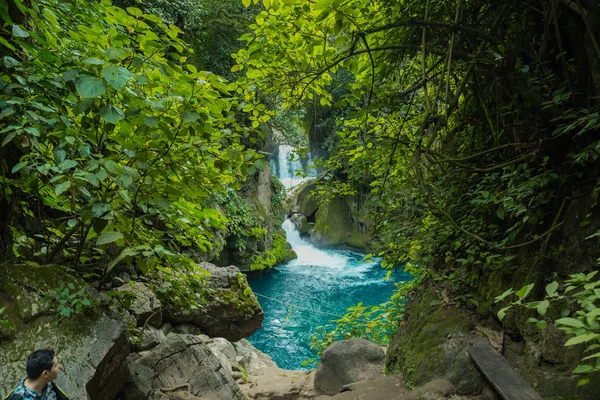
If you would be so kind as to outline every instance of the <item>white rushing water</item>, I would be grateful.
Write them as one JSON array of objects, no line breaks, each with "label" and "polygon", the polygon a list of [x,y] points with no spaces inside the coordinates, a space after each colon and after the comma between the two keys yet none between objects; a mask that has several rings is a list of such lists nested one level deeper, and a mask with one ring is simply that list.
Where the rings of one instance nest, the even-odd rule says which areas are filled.
[{"label": "white rushing water", "polygon": [[[270,161],[272,169],[283,185],[288,189],[296,186],[311,177],[314,177],[314,170],[311,168],[305,169],[302,162],[294,156],[295,147],[288,145],[280,145],[278,149],[278,156]],[[304,164],[311,166],[312,162],[309,154],[307,156],[307,162]],[[296,173],[296,172],[301,171],[308,176],[304,177]]]},{"label": "white rushing water", "polygon": [[287,241],[291,244],[292,248],[297,254],[298,258],[290,262],[288,266],[311,266],[333,268],[342,270],[346,267],[349,261],[349,257],[338,251],[331,251],[320,249],[300,237],[299,233],[292,222],[288,219],[284,223],[282,227],[286,231],[287,237]]}]

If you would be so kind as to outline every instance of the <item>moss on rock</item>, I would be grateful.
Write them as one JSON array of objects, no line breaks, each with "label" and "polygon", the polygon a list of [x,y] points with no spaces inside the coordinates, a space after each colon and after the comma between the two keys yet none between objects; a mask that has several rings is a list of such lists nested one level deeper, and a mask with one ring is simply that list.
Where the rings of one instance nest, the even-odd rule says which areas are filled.
[{"label": "moss on rock", "polygon": [[411,300],[406,304],[405,317],[399,332],[390,345],[386,358],[385,366],[388,372],[402,373],[408,385],[412,387],[419,386],[435,379],[446,379],[452,383],[459,393],[475,393],[480,391],[485,383],[471,360],[467,350],[470,333],[475,325],[454,307],[445,307],[437,304],[437,293],[433,290],[428,290],[423,293],[421,298]]},{"label": "moss on rock", "polygon": [[321,205],[316,213],[316,223],[310,237],[311,241],[321,246],[345,247],[368,252],[371,248],[371,241],[366,228],[367,224],[359,218],[360,211],[356,205],[353,196],[346,196],[342,198],[336,197],[329,202]]},{"label": "moss on rock", "polygon": [[50,265],[40,266],[33,264],[13,264],[5,263],[0,266],[0,291],[3,295],[0,299],[0,308],[7,307],[2,318],[8,319],[17,331],[20,325],[29,321],[41,315],[50,315],[55,312],[45,300],[46,294],[53,290],[71,283],[77,288],[88,287],[79,277],[71,275],[68,268],[58,265]]},{"label": "moss on rock", "polygon": [[273,234],[273,246],[271,250],[268,250],[264,253],[255,257],[252,262],[250,269],[253,271],[259,271],[271,268],[277,265],[285,262],[296,257],[293,250],[288,250],[285,237],[279,234]]}]

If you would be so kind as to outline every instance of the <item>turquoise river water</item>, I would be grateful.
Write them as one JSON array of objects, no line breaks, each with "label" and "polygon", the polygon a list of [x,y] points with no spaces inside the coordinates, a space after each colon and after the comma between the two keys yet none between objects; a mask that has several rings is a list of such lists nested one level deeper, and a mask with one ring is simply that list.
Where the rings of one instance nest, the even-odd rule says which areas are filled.
[{"label": "turquoise river water", "polygon": [[[394,290],[394,282],[409,281],[411,276],[399,270],[393,273],[390,281],[383,281],[387,271],[382,269],[377,259],[372,262],[363,261],[364,255],[349,251],[327,250],[320,249],[301,238],[291,222],[286,220],[283,227],[287,234],[287,238],[298,255],[298,259],[277,267],[268,273],[249,282],[257,296],[265,314],[262,328],[256,332],[249,339],[254,346],[272,357],[281,369],[303,369],[302,362],[316,356],[310,350],[309,339],[317,327],[329,324],[336,317],[325,313],[343,315],[346,309],[361,302],[365,305],[377,305],[387,300]],[[294,304],[301,307],[293,307],[290,314],[290,306],[281,302]]]}]

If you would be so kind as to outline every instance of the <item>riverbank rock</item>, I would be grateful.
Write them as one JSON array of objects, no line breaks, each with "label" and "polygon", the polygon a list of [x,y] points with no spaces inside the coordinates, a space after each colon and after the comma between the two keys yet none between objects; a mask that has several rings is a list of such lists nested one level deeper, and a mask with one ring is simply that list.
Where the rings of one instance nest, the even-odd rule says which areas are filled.
[{"label": "riverbank rock", "polygon": [[450,382],[459,394],[480,393],[487,383],[475,366],[468,353],[469,341],[473,339],[471,332],[475,325],[454,306],[445,307],[439,303],[437,293],[431,288],[422,294],[420,298],[411,298],[407,303],[403,320],[398,333],[389,345],[385,363],[387,370],[391,372],[400,372],[409,386],[418,386],[437,379],[444,379]]},{"label": "riverbank rock", "polygon": [[348,248],[364,252],[368,252],[372,246],[370,238],[368,234],[368,222],[360,217],[360,207],[354,196],[347,196],[343,197],[335,197],[330,201],[320,206],[315,216],[315,224],[310,234],[310,241],[320,246],[342,248]]},{"label": "riverbank rock", "polygon": [[179,309],[171,307],[164,311],[164,318],[176,324],[191,324],[197,326],[205,334],[211,337],[223,337],[230,341],[236,341],[249,336],[257,329],[261,327],[264,316],[262,309],[255,296],[248,285],[246,277],[235,266],[221,267],[205,262],[198,265],[203,269],[207,270],[211,275],[206,278],[206,285],[208,289],[207,297],[207,303],[195,310]]},{"label": "riverbank rock", "polygon": [[140,282],[134,282],[131,284],[126,284],[121,286],[116,289],[118,291],[127,291],[132,293],[133,297],[129,312],[135,317],[138,326],[143,326],[147,324],[159,328],[162,324],[162,306],[159,299],[157,297],[146,285]]},{"label": "riverbank rock", "polygon": [[314,221],[314,216],[319,207],[319,205],[315,197],[310,194],[315,190],[315,180],[307,180],[291,190],[288,196],[289,210],[288,209],[289,214],[300,213],[306,216],[309,221]]},{"label": "riverbank rock", "polygon": [[120,395],[123,400],[168,399],[193,399],[198,398],[210,400],[241,400],[245,398],[239,387],[232,377],[230,370],[226,370],[217,356],[211,351],[206,336],[201,336],[170,333],[164,342],[153,349],[128,358],[129,367],[132,373]]},{"label": "riverbank rock", "polygon": [[236,358],[239,364],[251,375],[264,368],[277,368],[277,364],[273,361],[271,357],[255,348],[248,340],[243,339],[234,344],[236,352]]},{"label": "riverbank rock", "polygon": [[293,213],[290,219],[293,223],[298,231],[301,235],[309,234],[311,229],[308,222],[307,218],[304,214],[298,213]]},{"label": "riverbank rock", "polygon": [[251,377],[252,383],[244,383],[240,385],[241,389],[248,398],[254,400],[270,400],[274,399],[289,400],[305,400],[317,398],[318,394],[315,390],[314,385],[314,370],[307,371],[299,370],[286,370],[278,368],[265,368],[255,372]]},{"label": "riverbank rock", "polygon": [[[233,344],[227,340],[223,338],[212,338],[207,341],[207,345],[213,353],[219,360],[221,364],[226,371],[234,371],[234,366],[237,367],[237,366],[236,351]],[[239,368],[235,369],[239,371]]]},{"label": "riverbank rock", "polygon": [[383,363],[385,354],[382,348],[378,345],[362,338],[354,338],[352,339],[335,342],[331,345],[323,352],[321,360],[315,376],[315,387],[329,395],[333,395],[339,392],[343,385],[364,380],[371,380],[383,376]]},{"label": "riverbank rock", "polygon": [[0,273],[0,289],[4,295],[0,297],[0,308],[5,307],[8,312],[4,315],[16,329],[10,337],[0,340],[0,394],[7,394],[25,375],[25,364],[27,356],[32,352],[41,348],[53,348],[62,365],[62,370],[57,379],[57,383],[74,399],[111,400],[115,398],[128,375],[125,359],[129,353],[129,344],[122,325],[98,310],[83,314],[75,314],[57,324],[57,315],[49,315],[43,300],[48,291],[70,283],[78,289],[91,290],[77,277],[70,275],[65,267],[58,266],[2,265]]}]

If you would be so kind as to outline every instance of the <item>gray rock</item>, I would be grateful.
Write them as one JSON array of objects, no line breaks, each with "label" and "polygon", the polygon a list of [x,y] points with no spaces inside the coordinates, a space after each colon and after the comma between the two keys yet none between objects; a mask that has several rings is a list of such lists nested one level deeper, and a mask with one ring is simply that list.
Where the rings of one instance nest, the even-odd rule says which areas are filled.
[{"label": "gray rock", "polygon": [[344,385],[359,381],[376,379],[383,375],[383,363],[385,354],[379,345],[364,339],[353,338],[352,339],[335,342],[324,351],[319,366],[315,375],[315,387],[321,390],[328,395],[336,395]]},{"label": "gray rock", "polygon": [[310,230],[310,228],[307,219],[305,215],[301,213],[295,213],[291,216],[291,220],[294,224],[301,235],[304,234],[308,234]]},{"label": "gray rock", "polygon": [[211,274],[206,280],[206,285],[208,289],[207,303],[195,310],[172,308],[165,309],[165,318],[176,324],[191,324],[200,328],[202,332],[211,337],[222,337],[233,342],[249,336],[256,330],[261,327],[264,314],[260,305],[248,285],[246,277],[235,266],[221,267],[204,262],[199,264],[201,268],[207,270]]},{"label": "gray rock", "polygon": [[235,349],[232,343],[223,338],[213,338],[206,343],[216,357],[220,360],[221,364],[226,371],[233,371],[233,365],[237,364],[236,355]]},{"label": "gray rock", "polygon": [[403,400],[437,400],[445,398],[455,393],[455,390],[452,384],[446,380],[442,379],[440,379],[429,382],[426,384],[411,391],[403,397]]},{"label": "gray rock", "polygon": [[166,340],[154,349],[143,353],[135,362],[150,368],[153,372],[152,386],[155,390],[155,395],[159,392],[170,394],[167,398],[173,398],[170,393],[178,388],[182,388],[190,394],[205,399],[245,399],[229,371],[224,370],[219,360],[211,351],[204,338],[198,336],[172,333],[168,335]]},{"label": "gray rock", "polygon": [[300,185],[289,193],[291,197],[291,213],[301,213],[308,217],[313,215],[319,209],[319,205],[315,198],[309,194],[315,189],[315,184],[314,180],[309,180]]},{"label": "gray rock", "polygon": [[147,323],[152,326],[156,327],[160,327],[162,323],[162,306],[156,295],[144,284],[140,282],[133,282],[133,284],[127,284],[120,286],[115,290],[120,291],[128,291],[133,293],[133,300],[131,306],[130,311],[135,317],[139,326],[143,326]]},{"label": "gray rock", "polygon": [[179,324],[181,325],[176,325],[173,329],[173,333],[184,334],[201,335],[203,334],[200,328],[190,324]]},{"label": "gray rock", "polygon": [[131,280],[131,276],[126,272],[124,272],[118,275],[118,277],[125,283],[129,283]]},{"label": "gray rock", "polygon": [[277,364],[273,361],[271,357],[255,348],[248,340],[243,339],[234,344],[237,356],[236,361],[251,375],[262,369],[269,368],[277,368]]},{"label": "gray rock", "polygon": [[467,350],[470,342],[473,337],[471,333],[474,328],[473,322],[462,314],[460,310],[452,306],[436,305],[433,301],[439,299],[439,293],[432,289],[420,292],[421,298],[414,296],[406,305],[403,322],[395,338],[391,341],[387,352],[386,367],[389,372],[401,372],[406,380],[413,383],[417,387],[437,379],[444,379],[450,382],[459,394],[479,393],[485,385],[485,379],[473,362]]},{"label": "gray rock", "polygon": [[122,400],[147,400],[149,395],[152,390],[152,381],[154,377],[154,372],[149,368],[136,362],[137,355],[131,355],[127,358],[127,362],[130,373],[128,378],[119,394],[119,398]]},{"label": "gray rock", "polygon": [[164,323],[160,328],[161,332],[162,330],[164,334],[167,335],[173,330],[173,326],[169,323]]},{"label": "gray rock", "polygon": [[162,330],[156,329],[144,329],[141,334],[141,341],[138,347],[137,351],[143,351],[151,349],[157,346],[161,343],[166,340],[166,335]]}]

